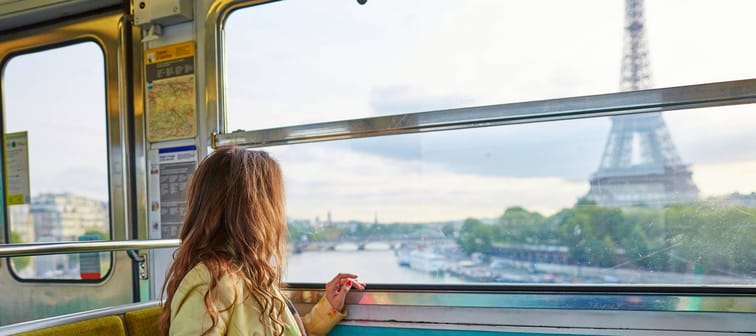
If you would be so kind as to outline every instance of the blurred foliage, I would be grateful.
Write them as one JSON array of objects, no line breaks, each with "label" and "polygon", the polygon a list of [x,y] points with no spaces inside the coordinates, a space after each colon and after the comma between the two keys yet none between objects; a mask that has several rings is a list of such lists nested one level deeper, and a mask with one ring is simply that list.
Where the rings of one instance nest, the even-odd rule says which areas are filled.
[{"label": "blurred foliage", "polygon": [[[655,271],[670,271],[703,274],[713,274],[747,276],[756,269],[756,208],[710,203],[673,204],[663,208],[653,208],[640,206],[622,209],[601,207],[589,201],[580,200],[574,207],[562,210],[547,218],[519,207],[507,208],[496,224],[490,227],[493,243],[559,246],[567,246],[569,262],[580,265],[606,267],[632,267]],[[460,246],[468,253],[490,251],[490,246],[473,244],[460,240]],[[463,226],[460,237],[477,237],[488,230],[475,226]]]},{"label": "blurred foliage", "polygon": [[[11,258],[12,263],[15,270],[19,272],[29,266],[31,256],[25,256],[23,257],[17,257]],[[22,239],[20,234],[14,231],[10,231],[10,243],[25,243]]]},{"label": "blurred foliage", "polygon": [[491,252],[493,235],[494,235],[494,227],[483,223],[477,219],[469,218],[464,221],[457,243],[464,251],[469,254],[477,252],[483,253],[487,253]]},{"label": "blurred foliage", "polygon": [[582,198],[573,207],[564,209],[549,217],[518,207],[508,207],[498,219],[486,222],[471,217],[460,223],[409,224],[402,223],[382,224],[353,221],[336,225],[313,225],[306,221],[293,221],[289,223],[289,241],[322,241],[386,239],[412,239],[439,238],[454,239],[465,253],[496,253],[496,245],[525,246],[566,246],[569,263],[588,266],[636,268],[654,271],[667,271],[691,273],[749,276],[756,270],[756,208],[711,202],[669,205],[662,208],[639,206],[621,209],[603,207]]}]

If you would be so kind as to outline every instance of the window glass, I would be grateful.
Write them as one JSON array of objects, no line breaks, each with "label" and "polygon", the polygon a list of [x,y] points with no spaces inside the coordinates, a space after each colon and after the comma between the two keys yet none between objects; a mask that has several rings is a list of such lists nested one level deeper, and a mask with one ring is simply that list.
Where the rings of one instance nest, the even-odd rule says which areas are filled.
[{"label": "window glass", "polygon": [[[271,147],[267,149],[281,161],[286,180],[289,233],[288,282],[325,282],[337,272],[356,272],[368,283],[564,283],[712,285],[754,285],[756,229],[756,147],[745,144],[756,143],[752,105],[457,130]],[[521,2],[479,1],[369,1],[362,7],[355,2],[290,0],[237,10],[227,20],[225,41],[227,122],[229,130],[250,130],[346,119],[604,93],[619,91],[624,39],[624,1]],[[652,88],[751,78],[756,74],[750,64],[756,49],[742,42],[755,23],[746,16],[756,4],[741,0],[724,9],[714,1],[646,1],[645,22]],[[717,17],[717,24],[701,26]]]},{"label": "window glass", "polygon": [[[450,0],[370,0],[363,6],[352,0],[287,0],[237,10],[230,15],[225,25],[226,99],[229,131],[260,129],[307,123],[443,109],[616,92],[620,90],[620,76],[625,42],[624,1],[587,0],[567,1],[518,1],[480,0],[463,2]],[[645,0],[645,31],[651,87],[666,87],[755,77],[756,46],[748,42],[756,25],[750,14],[756,12],[756,2],[748,0],[728,1],[726,6],[711,0]]]},{"label": "window glass", "polygon": [[[14,199],[10,195],[6,201],[8,225],[11,243],[54,242],[110,239],[105,94],[104,56],[100,47],[92,41],[11,57],[6,64],[3,75],[4,129],[6,136],[7,186],[28,184],[29,194],[27,199]],[[11,264],[16,276],[25,279],[74,279],[99,280],[107,274],[111,265],[111,253],[71,254],[12,258]],[[14,149],[26,142],[28,163],[25,169],[19,166],[19,155],[10,157]]]},{"label": "window glass", "polygon": [[[754,284],[756,228],[756,152],[756,145],[754,105],[636,115],[619,119],[597,118],[272,147],[267,148],[282,164],[286,181],[289,242],[288,280],[294,282],[323,282],[338,271],[356,272],[371,283],[611,283],[634,284]],[[652,118],[663,123],[629,132],[631,148],[622,150],[629,158],[626,164],[603,165],[603,157],[615,155],[606,143],[639,117]],[[671,159],[657,170],[657,162],[645,150]],[[651,148],[644,144],[655,141],[665,143]]]}]

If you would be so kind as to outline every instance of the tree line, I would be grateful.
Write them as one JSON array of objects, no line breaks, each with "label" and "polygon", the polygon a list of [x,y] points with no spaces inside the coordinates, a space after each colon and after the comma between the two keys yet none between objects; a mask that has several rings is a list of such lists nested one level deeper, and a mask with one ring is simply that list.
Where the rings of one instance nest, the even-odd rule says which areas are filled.
[{"label": "tree line", "polygon": [[624,209],[601,207],[590,201],[582,199],[574,206],[547,217],[520,207],[509,207],[492,226],[473,218],[468,218],[463,224],[457,238],[459,246],[467,253],[493,253],[497,244],[522,245],[563,246],[567,248],[568,261],[573,264],[603,267],[624,267],[658,271],[750,276],[756,267],[756,208],[740,206],[730,206],[706,202],[670,205],[663,208],[654,208],[639,206]]},{"label": "tree line", "polygon": [[315,227],[304,221],[290,221],[289,226],[289,241],[335,241],[345,239],[366,239],[389,236],[421,239],[434,233],[454,240],[465,253],[495,254],[497,246],[516,246],[566,247],[567,263],[588,266],[634,268],[656,271],[743,276],[752,276],[756,266],[756,208],[704,201],[695,203],[674,204],[661,208],[638,206],[627,208],[602,207],[589,200],[581,199],[575,205],[548,216],[517,206],[508,208],[495,221],[469,218],[460,223],[450,222],[443,224],[410,224],[404,223],[382,224],[354,221],[333,226]]}]

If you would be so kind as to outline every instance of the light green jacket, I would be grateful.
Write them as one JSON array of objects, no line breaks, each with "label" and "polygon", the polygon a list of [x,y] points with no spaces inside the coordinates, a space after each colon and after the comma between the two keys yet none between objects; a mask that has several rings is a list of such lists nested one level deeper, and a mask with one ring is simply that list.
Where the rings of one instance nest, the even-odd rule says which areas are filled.
[{"label": "light green jacket", "polygon": [[[241,286],[241,281],[232,279],[228,276],[224,276],[219,282],[216,289],[218,294],[215,304],[219,311],[218,316],[218,323],[208,335],[244,335],[263,336],[272,335],[271,324],[267,315],[263,316],[262,323],[260,317],[262,309],[257,300],[252,299],[245,286]],[[207,291],[211,278],[205,264],[198,264],[183,278],[174,295],[171,305],[171,312],[170,335],[200,335],[209,328],[212,323],[204,304],[204,297]],[[332,308],[324,296],[302,320],[308,336],[319,336],[326,335],[346,314],[346,310],[339,312]],[[301,336],[296,320],[289,309],[285,308],[283,314],[283,320],[286,324],[285,336]],[[236,297],[236,304],[232,304]],[[283,298],[281,293],[276,293]],[[226,307],[230,309],[222,310]]]}]

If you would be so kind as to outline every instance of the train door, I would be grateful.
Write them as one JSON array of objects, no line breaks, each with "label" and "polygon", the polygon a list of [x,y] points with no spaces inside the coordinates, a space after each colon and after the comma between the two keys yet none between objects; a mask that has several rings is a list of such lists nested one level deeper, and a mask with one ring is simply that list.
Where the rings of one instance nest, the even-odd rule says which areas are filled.
[{"label": "train door", "polygon": [[[125,20],[118,1],[94,1],[81,3],[59,2],[38,6],[25,2],[2,3],[3,33],[0,42],[1,93],[4,140],[3,218],[0,233],[4,243],[34,243],[133,239],[137,234],[132,223],[138,215],[136,185],[140,183],[134,169],[134,145],[140,142],[140,136],[133,133],[134,118],[129,81],[132,77],[131,70],[130,23]],[[132,302],[136,299],[132,261],[124,251],[7,258],[0,266],[0,290],[3,294],[3,303],[0,307],[0,325]],[[59,17],[73,12],[88,12],[70,17]],[[39,23],[50,18],[52,23]]]}]

